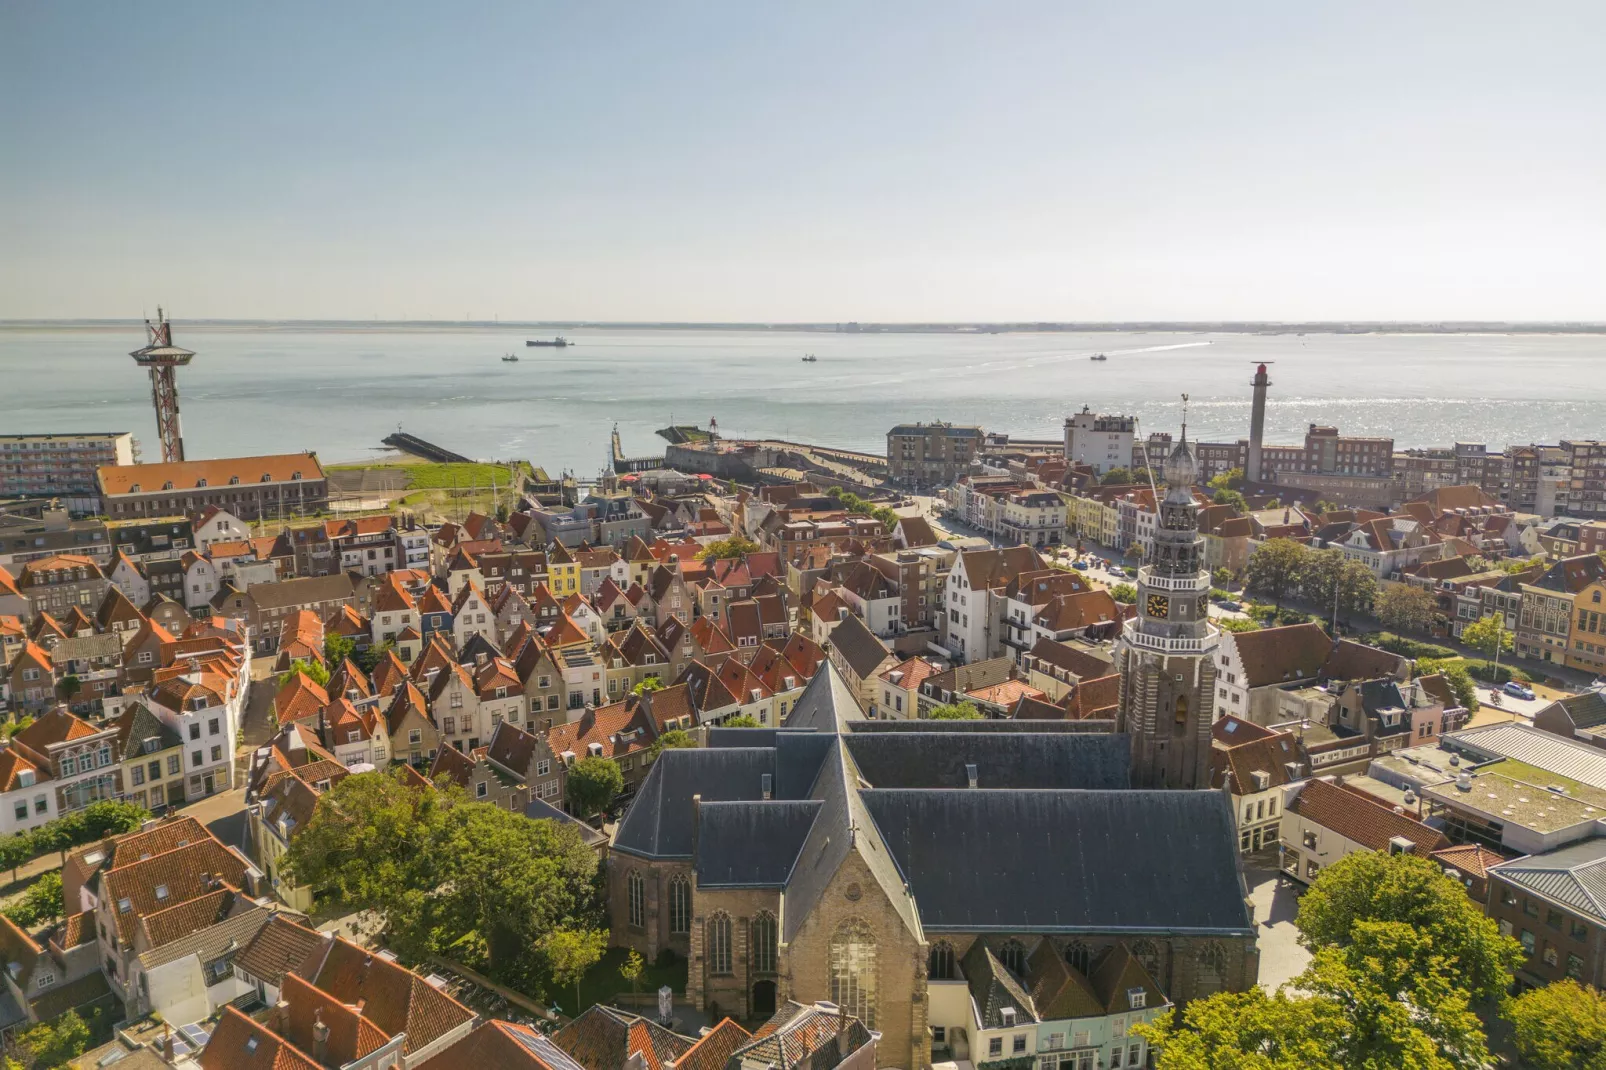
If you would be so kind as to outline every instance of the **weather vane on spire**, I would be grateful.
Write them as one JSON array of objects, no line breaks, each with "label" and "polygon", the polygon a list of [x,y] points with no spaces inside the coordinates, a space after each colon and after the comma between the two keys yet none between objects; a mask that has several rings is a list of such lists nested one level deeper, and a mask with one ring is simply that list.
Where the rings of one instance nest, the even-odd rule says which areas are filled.
[{"label": "weather vane on spire", "polygon": [[1187,405],[1188,407],[1189,396],[1186,392],[1181,394],[1182,404],[1181,438],[1184,443],[1186,440]]}]

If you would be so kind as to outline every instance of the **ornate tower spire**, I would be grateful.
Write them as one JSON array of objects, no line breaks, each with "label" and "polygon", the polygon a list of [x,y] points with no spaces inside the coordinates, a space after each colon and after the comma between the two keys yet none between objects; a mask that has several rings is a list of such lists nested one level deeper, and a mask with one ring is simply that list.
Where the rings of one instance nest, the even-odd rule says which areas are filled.
[{"label": "ornate tower spire", "polygon": [[1114,659],[1122,680],[1116,727],[1131,736],[1134,786],[1198,788],[1207,786],[1214,687],[1214,654],[1220,634],[1208,619],[1209,574],[1203,563],[1203,540],[1198,529],[1198,509],[1193,492],[1199,470],[1185,436],[1187,395],[1183,395],[1184,413],[1183,434],[1163,466],[1167,492],[1156,505],[1159,517],[1144,566],[1139,570],[1137,616],[1125,624]]}]

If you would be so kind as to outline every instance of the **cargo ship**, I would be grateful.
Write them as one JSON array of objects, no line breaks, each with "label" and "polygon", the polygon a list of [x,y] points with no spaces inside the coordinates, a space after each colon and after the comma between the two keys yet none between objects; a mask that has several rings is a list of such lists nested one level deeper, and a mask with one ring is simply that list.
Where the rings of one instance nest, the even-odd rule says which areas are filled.
[{"label": "cargo ship", "polygon": [[558,336],[551,340],[527,340],[526,345],[530,347],[550,347],[563,348],[572,344],[562,336]]}]

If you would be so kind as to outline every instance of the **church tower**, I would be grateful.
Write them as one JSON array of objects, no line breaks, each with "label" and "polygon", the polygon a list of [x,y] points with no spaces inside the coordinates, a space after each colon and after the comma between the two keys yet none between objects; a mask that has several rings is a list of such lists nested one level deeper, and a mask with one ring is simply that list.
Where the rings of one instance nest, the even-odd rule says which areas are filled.
[{"label": "church tower", "polygon": [[1185,415],[1181,439],[1163,467],[1168,489],[1159,507],[1160,519],[1145,565],[1138,572],[1137,616],[1125,624],[1115,649],[1115,667],[1121,678],[1116,728],[1131,737],[1133,787],[1195,789],[1208,787],[1217,651],[1221,635],[1208,619],[1209,574],[1203,564],[1203,540],[1198,531],[1198,508],[1192,495],[1198,469],[1187,441]]}]

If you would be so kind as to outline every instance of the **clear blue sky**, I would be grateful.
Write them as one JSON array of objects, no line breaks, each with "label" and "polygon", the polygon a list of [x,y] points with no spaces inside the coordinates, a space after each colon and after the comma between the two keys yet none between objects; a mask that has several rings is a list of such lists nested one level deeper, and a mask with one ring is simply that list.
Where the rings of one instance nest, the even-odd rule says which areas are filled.
[{"label": "clear blue sky", "polygon": [[221,3],[0,1],[0,317],[134,317],[163,301],[181,317],[514,318],[825,321],[1183,318],[1606,319],[1606,3],[1555,3],[843,3]]}]

